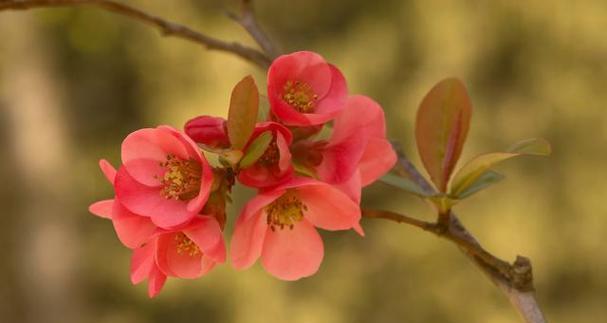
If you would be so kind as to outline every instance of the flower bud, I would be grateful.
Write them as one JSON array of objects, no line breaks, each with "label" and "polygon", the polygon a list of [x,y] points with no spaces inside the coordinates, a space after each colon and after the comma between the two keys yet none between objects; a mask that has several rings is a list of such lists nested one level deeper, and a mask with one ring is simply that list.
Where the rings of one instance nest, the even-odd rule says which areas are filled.
[{"label": "flower bud", "polygon": [[226,120],[220,117],[200,116],[188,121],[185,126],[185,131],[188,136],[197,143],[206,145],[212,148],[228,148],[230,144],[227,132],[226,124]]}]

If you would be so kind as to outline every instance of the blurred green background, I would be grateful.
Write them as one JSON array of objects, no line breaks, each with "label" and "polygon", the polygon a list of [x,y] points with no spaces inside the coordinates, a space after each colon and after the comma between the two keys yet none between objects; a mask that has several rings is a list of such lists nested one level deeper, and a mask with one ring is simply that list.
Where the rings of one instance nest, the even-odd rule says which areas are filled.
[{"label": "blurred green background", "polygon": [[[246,74],[252,73],[262,87],[266,85],[263,71],[229,54],[207,51],[192,43],[159,36],[156,30],[125,18],[83,6],[76,9],[51,9],[0,13],[0,200],[2,207],[0,218],[0,322],[296,322],[470,322],[503,323],[520,321],[504,296],[451,244],[408,226],[364,219],[365,239],[351,232],[324,234],[327,255],[317,275],[297,282],[282,282],[267,275],[258,264],[243,273],[223,265],[197,281],[170,279],[159,297],[148,300],[145,285],[131,286],[128,276],[130,254],[115,237],[110,224],[87,213],[87,204],[112,195],[96,164],[102,156],[117,164],[121,139],[134,129],[166,123],[180,128],[187,119],[200,114],[226,115],[231,87]],[[256,1],[259,20],[284,51],[315,50],[342,69],[352,93],[367,94],[381,103],[386,111],[389,133],[419,165],[412,134],[416,107],[430,87],[445,76],[457,76],[466,82],[475,107],[472,126],[463,158],[503,148],[522,138],[541,136],[552,141],[554,153],[550,159],[528,158],[506,163],[498,169],[509,175],[507,180],[459,205],[456,211],[488,250],[510,261],[519,253],[533,259],[538,298],[551,322],[595,322],[607,316],[607,203],[607,148],[607,87],[607,2],[602,0],[562,1],[442,1],[345,1]],[[223,14],[237,7],[235,2],[183,0],[127,2],[216,36],[252,44],[246,34]],[[428,219],[433,215],[427,205],[381,184],[376,184],[364,191],[364,206],[401,211]],[[248,193],[238,190],[232,216]]]}]

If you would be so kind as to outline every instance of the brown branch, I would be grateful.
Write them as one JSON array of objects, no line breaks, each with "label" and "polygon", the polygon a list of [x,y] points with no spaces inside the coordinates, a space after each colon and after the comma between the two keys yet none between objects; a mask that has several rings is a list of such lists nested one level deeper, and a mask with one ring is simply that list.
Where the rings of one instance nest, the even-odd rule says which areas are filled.
[{"label": "brown branch", "polygon": [[[451,241],[465,254],[501,289],[526,323],[545,323],[546,321],[537,301],[534,292],[531,261],[527,258],[520,256],[511,264],[498,258],[484,249],[476,239],[463,225],[454,213],[449,212],[449,221],[446,226],[442,223],[431,223],[422,221],[392,212],[363,210],[363,216],[385,219],[401,223],[411,224]],[[399,151],[399,159],[400,171],[415,182],[430,195],[437,193],[428,182],[419,172],[416,167]]]},{"label": "brown branch", "polygon": [[255,15],[252,0],[241,0],[241,11],[239,15],[232,12],[228,12],[228,16],[235,21],[245,29],[263,50],[272,60],[280,54],[280,50],[277,48],[275,43],[270,40],[268,36],[263,30],[258,23]]},{"label": "brown branch", "polygon": [[106,0],[0,0],[0,11],[5,10],[23,10],[36,8],[53,7],[65,7],[82,5],[86,5],[98,8],[134,19],[138,21],[155,27],[159,29],[164,36],[172,36],[197,43],[205,47],[210,50],[216,50],[230,53],[242,58],[264,69],[268,67],[272,59],[267,55],[262,52],[235,42],[224,41],[207,35],[194,30],[189,27],[152,15],[138,9],[116,1]]}]

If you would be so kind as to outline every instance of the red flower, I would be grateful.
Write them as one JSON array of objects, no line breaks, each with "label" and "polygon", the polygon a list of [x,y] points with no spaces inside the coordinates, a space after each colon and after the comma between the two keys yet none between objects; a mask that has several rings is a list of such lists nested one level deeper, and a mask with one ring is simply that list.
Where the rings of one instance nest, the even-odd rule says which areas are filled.
[{"label": "red flower", "polygon": [[268,71],[268,95],[272,112],[282,123],[292,126],[306,126],[324,123],[332,119],[343,109],[347,96],[347,87],[344,77],[337,68],[329,64],[318,54],[307,51],[303,51],[281,56],[274,60]]},{"label": "red flower", "polygon": [[357,95],[349,97],[344,110],[334,121],[333,131],[327,144],[320,149],[320,162],[316,167],[316,172],[321,180],[335,185],[344,191],[356,201],[360,201],[360,194],[361,188],[374,182],[393,167],[397,158],[392,146],[386,137],[384,113],[380,105],[366,96]]},{"label": "red flower", "polygon": [[220,117],[200,116],[188,121],[184,127],[185,132],[194,142],[206,145],[212,148],[228,148],[230,144],[226,126],[226,120]]},{"label": "red flower", "polygon": [[116,174],[115,189],[118,200],[131,212],[144,216],[150,217],[153,223],[162,228],[171,228],[184,224],[196,216],[203,208],[208,198],[211,189],[213,178],[212,170],[205,158],[191,139],[172,128],[163,125],[157,128],[143,129],[133,132],[122,143],[122,159],[123,165]]},{"label": "red flower", "polygon": [[315,227],[327,230],[347,230],[352,228],[363,235],[359,222],[361,215],[358,205],[342,192],[325,183],[303,178],[296,178],[291,181],[274,189],[260,193],[246,204],[236,223],[231,244],[231,257],[234,267],[238,269],[247,269],[260,257],[264,268],[273,275],[284,280],[295,280],[312,275],[318,270],[324,253],[322,240]]},{"label": "red flower", "polygon": [[[90,212],[103,218],[111,219],[113,225],[116,233],[120,241],[127,247],[132,249],[137,248],[145,243],[157,228],[152,222],[149,217],[144,217],[133,213],[129,211],[116,199],[104,200],[93,203],[89,208]],[[116,174],[115,168],[105,160],[100,160],[99,165],[109,182],[113,185]]]},{"label": "red flower", "polygon": [[245,185],[260,188],[264,188],[277,185],[290,179],[293,172],[293,168],[291,164],[291,155],[289,148],[292,142],[292,137],[291,133],[286,127],[274,122],[265,122],[257,125],[249,141],[244,149],[245,153],[252,143],[262,134],[269,131],[272,135],[272,141],[261,157],[256,162],[249,166],[240,170],[238,180]]},{"label": "red flower", "polygon": [[148,278],[148,292],[150,297],[154,297],[160,291],[167,277],[174,277],[191,279],[201,277],[210,271],[216,264],[225,262],[226,251],[220,227],[216,219],[209,216],[202,216],[195,219],[182,229],[169,231],[161,230],[154,234],[146,244],[134,250],[131,263],[131,280],[135,285]]}]

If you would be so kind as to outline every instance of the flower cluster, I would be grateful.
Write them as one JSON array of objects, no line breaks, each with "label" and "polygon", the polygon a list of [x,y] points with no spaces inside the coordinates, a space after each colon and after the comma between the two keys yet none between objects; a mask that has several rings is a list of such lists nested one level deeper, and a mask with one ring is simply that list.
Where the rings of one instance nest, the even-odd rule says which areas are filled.
[{"label": "flower cluster", "polygon": [[[267,79],[267,96],[270,113],[251,124],[251,129],[238,129],[231,125],[232,111],[228,120],[216,117],[201,116],[186,122],[184,133],[168,126],[137,130],[126,137],[121,146],[121,165],[117,170],[104,160],[100,161],[101,170],[114,188],[115,198],[94,203],[89,207],[92,213],[111,220],[119,240],[132,251],[131,279],[134,284],[147,280],[149,297],[155,296],[161,289],[167,277],[194,278],[203,276],[217,264],[226,262],[226,250],[223,231],[226,220],[225,208],[230,199],[231,188],[237,182],[257,190],[257,195],[247,202],[236,220],[231,240],[230,256],[232,265],[237,269],[246,269],[260,259],[263,266],[273,276],[285,280],[294,280],[312,275],[318,270],[324,254],[323,243],[317,230],[353,230],[362,235],[360,206],[361,188],[374,182],[394,165],[396,156],[385,135],[384,115],[380,106],[368,97],[348,94],[346,82],[340,71],[317,54],[310,52],[297,52],[278,57],[269,68]],[[240,120],[245,128],[248,120]]]}]

